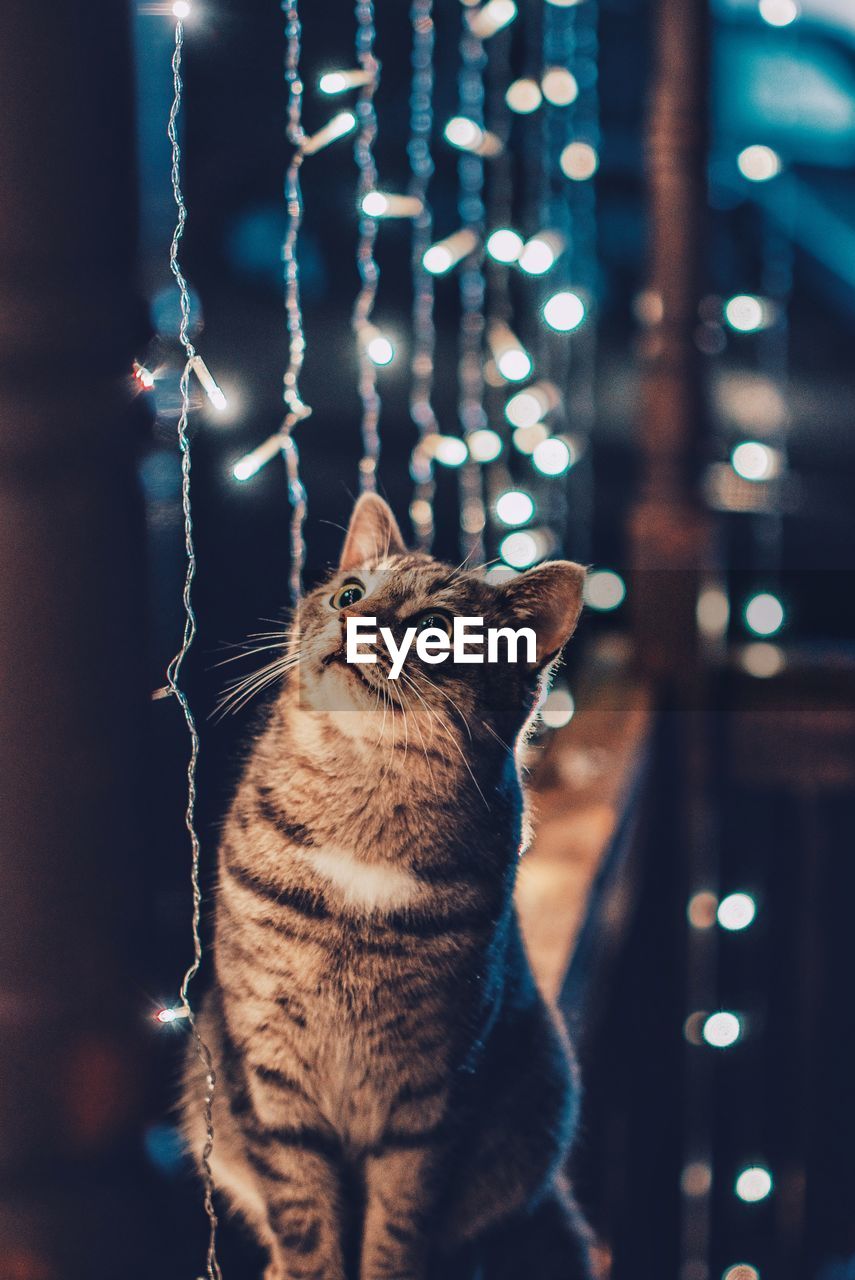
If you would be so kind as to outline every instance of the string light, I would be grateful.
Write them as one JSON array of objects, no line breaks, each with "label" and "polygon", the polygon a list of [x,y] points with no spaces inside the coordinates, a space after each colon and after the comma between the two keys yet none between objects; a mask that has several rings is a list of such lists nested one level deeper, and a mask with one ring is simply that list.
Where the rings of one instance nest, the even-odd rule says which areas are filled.
[{"label": "string light", "polygon": [[767,24],[777,27],[785,27],[794,22],[799,16],[799,8],[795,0],[759,0],[758,8],[760,16]]},{"label": "string light", "polygon": [[760,1280],[760,1273],[754,1266],[744,1263],[738,1263],[727,1268],[722,1276],[722,1280]]},{"label": "string light", "polygon": [[[446,137],[462,150],[457,164],[458,186],[458,208],[461,222],[479,245],[484,239],[486,219],[484,201],[485,157],[502,153],[502,141],[484,128],[484,71],[487,59],[483,43],[493,22],[504,23],[516,14],[516,6],[503,0],[492,0],[480,10],[463,16],[460,33],[459,114],[446,128]],[[485,387],[483,357],[486,287],[482,254],[474,253],[466,258],[459,276],[460,310],[458,376],[458,414],[464,439],[487,426],[484,398]],[[484,559],[484,535],[486,516],[481,466],[467,453],[460,477],[460,527],[462,550],[466,557],[476,562]]]},{"label": "string light", "polygon": [[313,135],[304,137],[301,144],[302,156],[308,156],[313,155],[350,133],[356,128],[357,120],[352,111],[344,111],[337,114],[323,127]]},{"label": "string light", "polygon": [[559,162],[562,172],[571,180],[581,182],[588,180],[595,174],[599,166],[599,157],[595,148],[588,143],[577,141],[569,144],[562,150]]},{"label": "string light", "polygon": [[361,209],[364,214],[374,218],[409,218],[416,217],[423,211],[423,201],[418,197],[371,191],[364,196],[361,202]]},{"label": "string light", "polygon": [[163,1007],[155,1014],[155,1020],[159,1023],[165,1025],[171,1024],[189,1018],[189,1010],[185,1007]]},{"label": "string light", "polygon": [[473,460],[482,463],[488,463],[499,457],[503,449],[502,439],[496,431],[486,428],[474,430],[468,438],[469,453]]},{"label": "string light", "polygon": [[533,455],[537,447],[549,438],[548,428],[541,422],[537,421],[530,425],[517,427],[513,433],[513,442],[516,449],[524,455]]},{"label": "string light", "polygon": [[768,146],[756,144],[747,147],[740,152],[737,158],[737,164],[740,171],[745,178],[754,182],[767,182],[782,172],[782,162],[778,153]]},{"label": "string light", "polygon": [[626,594],[626,587],[624,581],[616,572],[609,570],[597,570],[587,575],[583,589],[583,598],[590,608],[598,611],[607,612],[617,609],[624,601]]},{"label": "string light", "polygon": [[423,264],[426,270],[433,275],[445,274],[475,250],[478,244],[478,235],[469,228],[464,228],[430,246],[424,253]]},{"label": "string light", "polygon": [[520,530],[507,535],[502,541],[499,548],[502,559],[514,569],[526,569],[548,554],[553,545],[553,540],[546,530],[538,529],[536,530]]},{"label": "string light", "polygon": [[413,285],[411,382],[409,406],[411,418],[418,431],[418,441],[411,455],[410,469],[415,488],[409,509],[418,545],[424,550],[430,550],[434,529],[433,501],[434,491],[433,457],[424,444],[426,437],[437,434],[437,423],[432,401],[435,347],[434,282],[426,260],[430,251],[433,217],[428,198],[428,188],[434,169],[431,145],[433,110],[435,34],[433,16],[433,0],[413,0],[410,12],[412,32],[409,159],[411,173],[410,196],[420,204],[420,212],[413,218],[411,266]]},{"label": "string light", "polygon": [[540,107],[543,97],[540,86],[532,78],[520,78],[513,82],[508,88],[505,95],[505,101],[510,110],[517,114],[526,115],[533,113]]},{"label": "string light", "polygon": [[541,80],[541,87],[544,98],[552,105],[562,107],[572,104],[579,95],[579,87],[577,81],[570,71],[562,67],[551,67],[544,74]]},{"label": "string light", "polygon": [[726,302],[724,310],[725,319],[733,330],[744,333],[754,332],[767,326],[770,319],[770,309],[764,300],[754,295],[743,294],[734,296]]},{"label": "string light", "polygon": [[364,327],[360,336],[365,346],[365,353],[375,366],[384,367],[392,363],[395,356],[395,347],[391,340],[370,323]]},{"label": "string light", "polygon": [[461,466],[466,462],[468,455],[468,449],[463,440],[458,437],[437,434],[426,438],[425,445],[437,462],[445,466],[453,468]]},{"label": "string light", "polygon": [[510,398],[505,407],[505,416],[514,427],[531,427],[543,417],[557,408],[560,402],[560,396],[555,385],[544,380],[531,385]]},{"label": "string light", "polygon": [[147,368],[135,360],[132,367],[134,379],[138,382],[142,389],[148,391],[153,389],[155,384],[155,378],[153,373]]},{"label": "string light", "polygon": [[752,924],[756,916],[756,903],[752,896],[743,892],[736,892],[728,895],[719,904],[717,912],[717,919],[720,926],[728,931],[734,932],[744,930]]},{"label": "string light", "polygon": [[575,702],[569,689],[562,685],[557,685],[550,690],[540,709],[540,718],[544,725],[551,729],[557,729],[563,727],[570,722],[575,712]]},{"label": "string light", "polygon": [[783,626],[785,615],[783,607],[779,599],[770,593],[763,592],[757,594],[750,598],[745,607],[744,615],[746,624],[751,631],[760,636],[770,636],[776,634]]},{"label": "string light", "polygon": [[730,605],[727,593],[723,588],[710,586],[703,589],[699,594],[696,606],[696,619],[699,630],[708,640],[721,640],[726,634],[730,617]]},{"label": "string light", "polygon": [[190,17],[192,10],[189,0],[175,0],[172,6],[172,12],[175,18],[183,22]]},{"label": "string light", "polygon": [[202,358],[197,354],[191,357],[189,362],[191,370],[197,377],[213,407],[219,411],[224,411],[227,407],[226,396],[216,381]]},{"label": "string light", "polygon": [[369,70],[361,69],[339,70],[333,71],[323,74],[320,78],[318,86],[321,92],[328,96],[335,96],[354,88],[359,88],[370,83],[373,73]]},{"label": "string light", "polygon": [[505,380],[514,382],[523,381],[530,376],[532,369],[532,361],[530,356],[508,325],[496,321],[488,328],[488,342],[499,372]]},{"label": "string light", "polygon": [[488,0],[482,7],[466,15],[471,32],[481,40],[488,39],[510,24],[516,18],[518,11],[516,3],[512,0]]},{"label": "string light", "polygon": [[180,379],[181,402],[177,430],[182,476],[181,493],[186,563],[183,591],[184,625],[180,647],[166,667],[166,685],[181,707],[190,742],[187,770],[187,794],[184,820],[191,846],[192,960],[185,972],[179,989],[180,1007],[185,1013],[204,1074],[205,1087],[202,1102],[202,1120],[205,1136],[200,1158],[202,1173],[205,1212],[208,1220],[207,1270],[208,1280],[223,1280],[216,1253],[217,1216],[213,1200],[213,1176],[210,1162],[214,1143],[213,1107],[216,1077],[211,1051],[199,1032],[189,997],[189,989],[201,966],[202,958],[201,925],[201,847],[195,821],[198,764],[200,741],[194,715],[186,694],[179,683],[184,662],[195,639],[197,624],[192,598],[196,561],[190,487],[191,461],[188,431],[189,407],[189,378],[195,350],[189,337],[190,293],[179,260],[179,249],[188,216],[181,185],[181,149],[178,137],[178,124],[183,98],[183,85],[181,73],[184,32],[181,18],[176,22],[174,51],[172,56],[173,96],[168,122],[167,134],[171,147],[171,183],[176,212],[176,220],[169,252],[169,266],[179,291],[180,316],[178,337],[187,359]]},{"label": "string light", "polygon": [[565,247],[564,238],[557,232],[543,231],[530,238],[526,243],[519,258],[519,264],[523,271],[530,275],[539,276],[544,274],[552,268]]},{"label": "string light", "polygon": [[735,1044],[742,1034],[742,1023],[738,1016],[728,1011],[722,1011],[710,1015],[703,1023],[702,1034],[706,1043],[715,1048],[727,1048]]},{"label": "string light", "polygon": [[754,678],[769,679],[778,675],[786,668],[787,662],[785,652],[780,646],[765,642],[754,642],[743,646],[739,656],[740,665],[745,672]]},{"label": "string light", "polygon": [[566,439],[559,437],[551,437],[539,441],[532,450],[532,462],[537,471],[546,476],[553,477],[565,474],[575,462],[575,452],[570,443]]},{"label": "string light", "polygon": [[485,129],[470,118],[462,116],[454,116],[448,122],[444,131],[445,139],[457,149],[470,152],[481,157],[496,157],[503,151],[503,144],[496,134]]},{"label": "string light", "polygon": [[495,506],[497,516],[506,525],[512,526],[525,524],[533,517],[535,509],[534,503],[530,495],[522,491],[516,490],[511,490],[503,493],[497,498]]},{"label": "string light", "polygon": [[374,51],[375,32],[373,0],[356,0],[356,52],[358,65],[368,78],[360,90],[356,108],[358,127],[354,150],[358,174],[358,192],[361,209],[357,242],[356,258],[360,287],[353,308],[352,327],[356,338],[359,367],[358,389],[362,407],[361,428],[363,454],[359,466],[360,487],[364,491],[376,491],[378,462],[380,451],[379,421],[381,405],[376,378],[377,363],[369,349],[374,340],[370,323],[379,285],[379,267],[375,257],[377,218],[365,212],[365,199],[377,189],[377,169],[373,150],[377,132],[377,116],[374,101],[380,70]]},{"label": "string light", "polygon": [[584,320],[586,313],[585,305],[577,293],[570,291],[561,291],[551,296],[544,305],[543,314],[546,323],[554,330],[558,332],[570,332],[578,328]]},{"label": "string light", "polygon": [[687,909],[687,917],[692,927],[701,930],[712,928],[715,923],[718,900],[715,894],[708,890],[701,890],[690,897]]},{"label": "string light", "polygon": [[510,264],[518,260],[524,245],[522,237],[515,231],[509,228],[500,228],[491,233],[486,242],[487,253],[496,261],[503,264]]},{"label": "string light", "polygon": [[749,1166],[742,1170],[738,1175],[735,1182],[735,1192],[739,1199],[747,1203],[755,1203],[766,1199],[770,1194],[773,1188],[773,1181],[769,1170],[763,1166]]},{"label": "string light", "polygon": [[731,461],[734,471],[744,479],[754,482],[758,482],[770,479],[777,475],[781,468],[781,459],[777,452],[761,442],[753,441],[744,441],[732,450]]}]

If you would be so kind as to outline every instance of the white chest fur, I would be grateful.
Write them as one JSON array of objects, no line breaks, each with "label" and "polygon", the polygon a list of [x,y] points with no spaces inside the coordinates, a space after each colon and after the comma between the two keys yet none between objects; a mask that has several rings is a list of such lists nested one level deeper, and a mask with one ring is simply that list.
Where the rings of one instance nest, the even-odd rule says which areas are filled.
[{"label": "white chest fur", "polygon": [[423,892],[423,886],[416,877],[406,870],[389,864],[365,862],[356,858],[347,850],[332,846],[300,850],[300,856],[350,908],[366,910],[393,911],[412,905]]}]

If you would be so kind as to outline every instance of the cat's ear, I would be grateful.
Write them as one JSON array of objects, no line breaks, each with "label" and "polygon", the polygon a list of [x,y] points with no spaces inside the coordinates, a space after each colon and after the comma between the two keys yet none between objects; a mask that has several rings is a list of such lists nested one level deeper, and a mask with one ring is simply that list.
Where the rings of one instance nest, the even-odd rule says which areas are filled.
[{"label": "cat's ear", "polygon": [[517,575],[500,588],[503,606],[509,619],[518,627],[530,626],[537,636],[537,668],[542,668],[557,656],[574,632],[581,612],[583,589],[586,571],[583,566],[569,561],[550,561]]},{"label": "cat's ear", "polygon": [[388,504],[376,494],[366,492],[357,500],[351,517],[339,563],[339,571],[346,571],[368,563],[376,563],[389,555],[402,554],[407,550],[394,516]]}]

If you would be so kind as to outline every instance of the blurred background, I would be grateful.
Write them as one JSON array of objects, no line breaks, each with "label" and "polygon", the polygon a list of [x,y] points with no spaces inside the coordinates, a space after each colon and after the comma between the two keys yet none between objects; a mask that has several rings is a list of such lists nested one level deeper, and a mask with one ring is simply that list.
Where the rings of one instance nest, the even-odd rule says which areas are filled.
[{"label": "blurred background", "polygon": [[[586,611],[529,755],[540,820],[519,903],[536,971],[569,1020],[583,1065],[585,1100],[573,1176],[614,1280],[851,1280],[855,1275],[855,1009],[851,1000],[855,742],[855,8],[846,0],[499,0],[431,5],[376,2],[376,180],[361,185],[352,149],[371,95],[330,75],[357,67],[349,3],[302,5],[303,127],[312,136],[339,112],[356,111],[343,135],[304,160],[298,262],[307,349],[300,389],[313,414],[294,428],[308,500],[306,582],[333,564],[360,480],[362,389],[381,399],[378,484],[413,541],[432,533],[436,555],[517,571],[556,553],[590,564]],[[175,217],[167,136],[177,18],[184,32],[183,189],[189,215],[180,254],[191,292],[191,335],[222,395],[190,383],[198,636],[183,676],[202,732],[198,817],[207,890],[220,822],[265,699],[215,718],[240,643],[284,619],[289,607],[291,517],[281,455],[260,466],[254,450],[280,429],[288,339],[283,301],[284,175],[294,152],[286,137],[283,14],[273,0],[95,3],[45,19],[14,0],[0,68],[0,166],[9,177],[0,204],[0,552],[3,768],[0,977],[0,1280],[202,1275],[207,1236],[199,1189],[182,1154],[173,1108],[187,1025],[160,1020],[191,957],[189,848],[183,823],[188,738],[175,699],[151,700],[183,629],[179,300],[168,262]],[[358,247],[372,245],[380,276],[370,331],[353,337]],[[259,1262],[237,1225],[225,1222],[219,1239],[224,1275],[254,1275]],[[417,196],[424,181],[430,215],[374,216],[365,191]],[[413,15],[422,35],[413,90]]]}]

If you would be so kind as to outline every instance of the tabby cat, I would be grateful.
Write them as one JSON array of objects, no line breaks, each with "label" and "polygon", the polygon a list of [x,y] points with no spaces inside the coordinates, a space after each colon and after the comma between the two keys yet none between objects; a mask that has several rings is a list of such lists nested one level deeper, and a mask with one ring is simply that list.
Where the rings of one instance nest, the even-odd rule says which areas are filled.
[{"label": "tabby cat", "polygon": [[[584,570],[569,562],[546,563],[499,585],[406,549],[388,505],[369,494],[356,503],[337,572],[304,600],[277,667],[285,677],[265,728],[253,748],[223,829],[215,925],[215,981],[198,1019],[217,1066],[212,1166],[215,1183],[270,1253],[266,1280],[408,1280],[476,1274],[580,1280],[589,1275],[585,1234],[561,1175],[573,1127],[576,1090],[566,1036],[534,987],[513,904],[514,881],[526,827],[516,748],[531,722],[550,671],[579,618]],[[486,626],[530,626],[537,634],[537,662],[424,665],[412,649],[398,681],[387,680],[388,654],[378,647],[378,664],[354,666],[343,659],[345,618],[372,615],[398,635],[406,624],[447,629],[454,614],[483,617]],[[184,1085],[185,1129],[197,1158],[202,1146],[201,1083],[191,1057]]]}]

